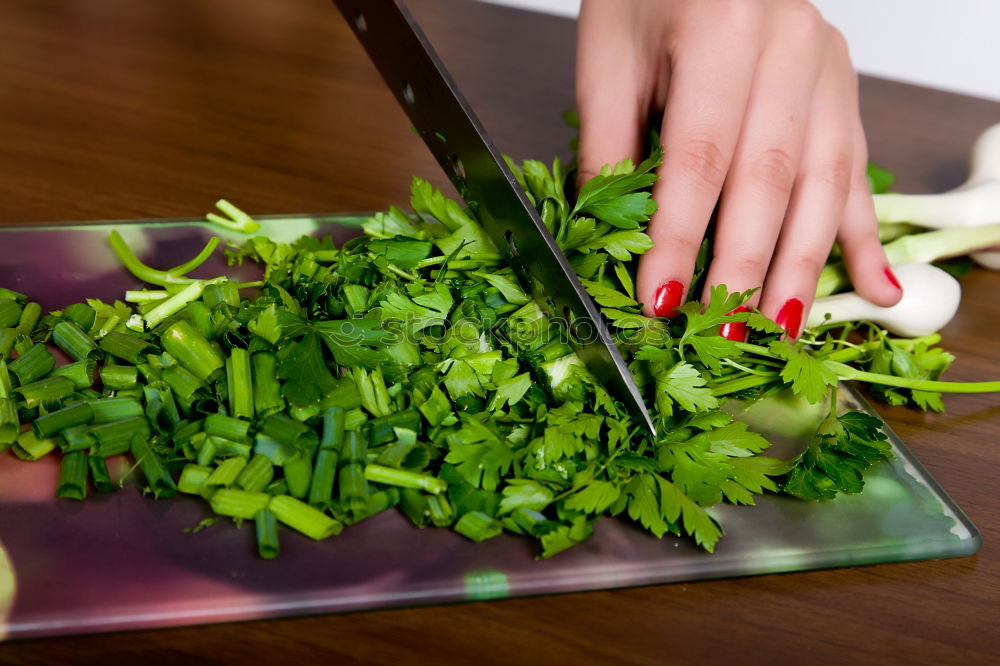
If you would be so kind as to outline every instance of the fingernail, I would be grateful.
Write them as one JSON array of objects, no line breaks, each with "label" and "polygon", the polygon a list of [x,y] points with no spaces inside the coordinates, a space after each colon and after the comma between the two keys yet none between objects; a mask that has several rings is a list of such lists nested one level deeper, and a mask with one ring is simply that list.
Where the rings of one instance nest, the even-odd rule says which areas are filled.
[{"label": "fingernail", "polygon": [[684,291],[684,287],[682,283],[675,280],[671,280],[661,285],[654,296],[653,309],[655,316],[662,318],[672,318],[677,315],[676,308],[680,306]]},{"label": "fingernail", "polygon": [[[748,335],[748,328],[745,322],[733,322],[720,325],[718,335],[724,338],[733,341],[746,342]],[[730,315],[745,312],[750,312],[752,308],[742,305],[729,313]]]},{"label": "fingernail", "polygon": [[893,286],[900,290],[902,290],[901,284],[899,282],[897,278],[892,271],[890,267],[886,267],[884,272],[887,279]]},{"label": "fingernail", "polygon": [[803,311],[803,302],[796,298],[791,298],[785,302],[775,318],[775,322],[784,329],[789,337],[793,338],[797,338],[800,331]]}]

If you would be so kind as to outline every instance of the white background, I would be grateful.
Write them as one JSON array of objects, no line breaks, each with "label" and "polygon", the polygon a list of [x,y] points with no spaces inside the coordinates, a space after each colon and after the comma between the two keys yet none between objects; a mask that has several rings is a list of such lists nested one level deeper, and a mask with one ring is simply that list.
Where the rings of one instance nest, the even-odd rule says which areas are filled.
[{"label": "white background", "polygon": [[[962,93],[1000,100],[1000,0],[812,0],[828,21],[842,31],[848,40],[855,65],[860,72]],[[580,0],[486,0],[492,2],[570,16],[577,15]]]}]

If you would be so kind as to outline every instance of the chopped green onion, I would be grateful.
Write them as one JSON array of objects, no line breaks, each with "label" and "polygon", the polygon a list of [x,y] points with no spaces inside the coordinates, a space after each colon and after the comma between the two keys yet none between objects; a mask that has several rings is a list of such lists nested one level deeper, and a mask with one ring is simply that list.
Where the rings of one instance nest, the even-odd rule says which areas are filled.
[{"label": "chopped green onion", "polygon": [[19,458],[26,461],[35,461],[45,456],[56,448],[56,441],[53,439],[39,439],[32,429],[21,433],[13,445],[12,449],[15,455]]},{"label": "chopped green onion", "polygon": [[94,360],[86,359],[55,368],[52,373],[51,377],[64,377],[71,380],[75,390],[81,390],[92,386],[94,382],[94,371],[96,367],[96,363]]},{"label": "chopped green onion", "polygon": [[96,424],[91,427],[91,433],[98,441],[97,455],[105,458],[124,453],[129,450],[133,436],[142,439],[148,438],[151,434],[148,423],[144,417],[136,416],[107,423]]},{"label": "chopped green onion", "polygon": [[143,436],[137,435],[131,438],[130,447],[132,454],[139,466],[155,499],[176,495],[177,487],[168,471],[158,456]]},{"label": "chopped green onion", "polygon": [[14,443],[21,432],[21,428],[16,404],[10,397],[0,397],[0,445],[8,445]]},{"label": "chopped green onion", "polygon": [[294,497],[299,499],[303,499],[307,497],[309,491],[312,472],[312,464],[311,457],[307,452],[303,451],[297,455],[286,461],[283,467],[285,479],[288,486],[288,493]]},{"label": "chopped green onion", "polygon": [[422,528],[428,524],[429,520],[429,509],[426,496],[419,491],[411,488],[401,488],[399,492],[400,494],[400,501],[399,506],[402,513],[416,526]]},{"label": "chopped green onion", "polygon": [[199,298],[205,285],[204,281],[194,281],[169,298],[159,303],[142,316],[148,329],[153,329],[160,323],[180,311],[190,302]]},{"label": "chopped green onion", "polygon": [[34,344],[27,352],[9,363],[9,369],[17,378],[20,385],[28,384],[44,377],[50,373],[55,366],[55,358],[46,348],[44,344]]},{"label": "chopped green onion", "polygon": [[207,339],[212,339],[214,327],[212,321],[212,315],[210,311],[201,300],[195,300],[188,303],[187,308],[187,315],[198,332]]},{"label": "chopped green onion", "polygon": [[238,442],[215,436],[211,436],[207,438],[210,439],[215,447],[218,457],[227,457],[236,456],[245,458],[249,458],[252,451],[250,444],[243,442]]},{"label": "chopped green onion", "polygon": [[[148,385],[143,388],[143,396],[145,403],[145,415],[153,425],[159,429],[168,431],[179,426],[181,419],[173,395],[169,388],[164,385]],[[178,440],[175,432],[175,442]]]},{"label": "chopped green onion", "polygon": [[197,451],[196,462],[200,465],[207,466],[212,464],[217,454],[217,450],[215,438],[203,436]]},{"label": "chopped green onion", "polygon": [[32,428],[37,436],[41,438],[46,438],[54,436],[66,428],[87,424],[93,419],[94,414],[89,404],[85,402],[80,402],[49,413],[36,419],[32,423]]},{"label": "chopped green onion", "polygon": [[98,423],[108,423],[130,418],[144,416],[143,406],[136,400],[132,398],[100,398],[102,399],[91,400],[87,403],[93,411],[93,422]]},{"label": "chopped green onion", "polygon": [[255,440],[254,452],[266,456],[274,465],[282,465],[288,460],[297,455],[298,451],[295,447],[283,444],[273,439],[262,433],[257,433]]},{"label": "chopped green onion", "polygon": [[79,327],[75,322],[64,319],[54,326],[52,332],[52,341],[70,357],[75,361],[96,358],[100,355],[96,342]]},{"label": "chopped green onion", "polygon": [[105,365],[100,368],[99,375],[105,390],[118,391],[135,388],[138,382],[138,369],[134,366]]},{"label": "chopped green onion", "polygon": [[24,307],[22,311],[20,320],[16,329],[18,336],[29,336],[42,315],[42,308],[40,304],[36,302],[29,302]]},{"label": "chopped green onion", "polygon": [[273,497],[268,508],[275,516],[277,520],[315,540],[323,539],[340,533],[343,528],[343,524],[318,510],[293,497],[286,495],[281,495]]},{"label": "chopped green onion", "polygon": [[255,454],[248,464],[246,465],[236,478],[236,484],[245,490],[253,492],[260,492],[270,484],[274,476],[273,464],[266,456],[259,454]]},{"label": "chopped green onion", "polygon": [[60,434],[62,440],[61,447],[64,452],[79,451],[88,451],[96,447],[97,442],[91,433],[90,428],[84,425],[77,425],[62,430]]},{"label": "chopped green onion", "polygon": [[164,331],[161,337],[161,342],[166,352],[175,358],[184,367],[200,380],[211,381],[221,373],[226,361],[217,345],[209,341],[197,331],[190,322],[182,320],[176,322]]},{"label": "chopped green onion", "polygon": [[191,494],[200,495],[212,471],[210,467],[192,463],[188,463],[182,469],[180,477],[177,485],[180,492],[187,494]]},{"label": "chopped green onion", "polygon": [[396,428],[401,428],[416,431],[420,430],[421,422],[421,414],[415,410],[411,409],[391,415],[372,419],[369,443],[370,446],[375,446],[392,441],[396,438]]},{"label": "chopped green onion", "polygon": [[350,524],[355,524],[370,517],[395,506],[399,503],[400,499],[399,491],[395,488],[388,488],[373,493],[367,496],[363,504],[352,510]]},{"label": "chopped green onion", "polygon": [[13,386],[6,361],[0,358],[0,397],[9,398],[13,396]]},{"label": "chopped green onion", "polygon": [[144,361],[144,351],[151,343],[135,335],[111,331],[102,338],[99,347],[107,353],[136,365]]},{"label": "chopped green onion", "polygon": [[234,457],[223,460],[215,469],[206,481],[206,487],[228,487],[232,485],[247,463],[245,458]]},{"label": "chopped green onion", "polygon": [[65,376],[51,376],[34,382],[20,386],[15,391],[20,394],[24,402],[25,407],[32,409],[42,405],[53,405],[73,394],[75,390],[73,381]]},{"label": "chopped green onion", "polygon": [[454,526],[454,530],[473,541],[478,543],[497,536],[502,532],[503,528],[501,523],[491,517],[487,514],[480,511],[473,511],[463,515]]},{"label": "chopped green onion", "polygon": [[220,488],[209,499],[212,510],[217,514],[235,518],[250,520],[267,507],[271,499],[270,495],[262,492],[254,492],[233,488]]},{"label": "chopped green onion", "polygon": [[258,550],[259,555],[265,559],[274,559],[280,552],[277,528],[277,522],[274,514],[269,509],[265,509],[258,512],[255,518],[255,522]]},{"label": "chopped green onion", "polygon": [[96,455],[88,455],[88,464],[94,489],[101,493],[111,492],[115,489],[115,485],[112,481],[109,473],[105,459]]},{"label": "chopped green onion", "polygon": [[419,489],[436,495],[447,490],[448,484],[443,480],[433,476],[369,463],[365,468],[364,475],[367,481],[389,485]]},{"label": "chopped green onion", "polygon": [[61,461],[57,488],[55,496],[64,499],[84,500],[87,496],[88,458],[87,454],[81,451],[75,451],[64,454]]},{"label": "chopped green onion", "polygon": [[416,432],[408,429],[397,428],[395,429],[398,438],[395,443],[391,443],[385,447],[379,455],[375,462],[381,465],[388,467],[398,468],[403,466],[403,462],[416,445]]},{"label": "chopped green onion", "polygon": [[273,354],[266,352],[257,352],[252,355],[251,360],[254,409],[258,416],[264,417],[275,413],[283,409],[285,403],[280,391],[280,385],[276,376],[277,362]]},{"label": "chopped green onion", "polygon": [[311,482],[309,487],[308,504],[316,506],[324,506],[331,501],[333,488],[339,459],[339,453],[337,449],[329,448],[319,448],[313,469]]},{"label": "chopped green onion", "polygon": [[344,430],[345,412],[343,408],[339,407],[331,407],[326,410],[323,415],[322,438],[320,442],[320,449],[339,451],[342,446],[344,438]]},{"label": "chopped green onion", "polygon": [[318,439],[315,432],[307,426],[280,413],[269,416],[264,422],[261,428],[261,432],[279,442],[299,449],[315,447]]},{"label": "chopped green onion", "polygon": [[236,418],[219,414],[210,414],[205,418],[204,425],[204,430],[208,435],[215,436],[237,442],[246,442],[250,425],[249,422]]},{"label": "chopped green onion", "polygon": [[0,360],[8,357],[16,342],[18,335],[17,329],[13,328],[0,328]]},{"label": "chopped green onion", "polygon": [[426,496],[432,524],[439,527],[445,527],[451,525],[455,519],[455,510],[445,494],[434,496]]},{"label": "chopped green onion", "polygon": [[226,368],[228,387],[230,412],[237,417],[252,419],[254,414],[254,404],[252,388],[250,356],[248,351],[241,348],[235,347],[231,349],[230,355],[226,362]]},{"label": "chopped green onion", "polygon": [[0,328],[12,328],[19,322],[22,311],[22,307],[17,302],[12,299],[0,298]]},{"label": "chopped green onion", "polygon": [[22,303],[28,299],[26,295],[12,290],[7,288],[0,287],[0,298],[4,299],[8,299]]},{"label": "chopped green onion", "polygon": [[196,392],[204,383],[185,368],[179,365],[173,365],[163,369],[162,374],[162,379],[169,387],[177,398],[183,401],[190,401]]}]

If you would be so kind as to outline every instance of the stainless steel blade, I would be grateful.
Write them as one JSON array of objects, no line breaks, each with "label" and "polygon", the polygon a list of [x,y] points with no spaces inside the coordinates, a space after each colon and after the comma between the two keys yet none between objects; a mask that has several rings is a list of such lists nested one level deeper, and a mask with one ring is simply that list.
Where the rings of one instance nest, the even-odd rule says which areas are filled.
[{"label": "stainless steel blade", "polygon": [[508,249],[514,266],[536,278],[556,307],[552,315],[566,319],[576,351],[593,375],[651,432],[656,432],[635,382],[601,318],[598,309],[577,278],[569,262],[549,232],[414,19],[399,0],[334,0],[429,149],[468,203],[475,208],[489,236],[498,247]]}]

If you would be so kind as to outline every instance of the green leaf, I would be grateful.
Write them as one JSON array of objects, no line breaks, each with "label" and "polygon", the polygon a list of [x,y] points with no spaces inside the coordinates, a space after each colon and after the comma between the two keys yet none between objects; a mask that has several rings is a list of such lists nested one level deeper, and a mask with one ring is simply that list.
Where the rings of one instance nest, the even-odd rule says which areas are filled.
[{"label": "green leaf", "polygon": [[668,371],[657,375],[656,380],[656,393],[655,398],[657,406],[666,416],[673,415],[673,403],[677,403],[686,411],[693,412],[711,410],[718,407],[718,400],[706,386],[706,381],[692,365],[681,361]]},{"label": "green leaf", "polygon": [[493,441],[484,443],[468,444],[454,444],[445,458],[446,462],[454,464],[458,472],[470,485],[492,491],[498,487],[501,478],[508,473],[514,458],[512,450],[504,442]]},{"label": "green leaf", "polygon": [[488,407],[490,411],[495,411],[503,408],[505,404],[509,405],[513,405],[522,399],[524,395],[532,385],[532,381],[530,373],[523,373],[510,379],[501,382],[497,385],[497,389]]},{"label": "green leaf", "polygon": [[390,333],[380,328],[380,320],[373,318],[356,318],[350,319],[314,322],[311,327],[320,334],[339,366],[348,367],[360,366],[372,369],[386,361],[385,344]]},{"label": "green leaf", "polygon": [[709,552],[713,552],[716,545],[723,531],[717,522],[705,509],[694,502],[667,480],[657,474],[655,477],[659,487],[662,505],[661,510],[665,519],[671,522],[676,522],[678,516],[682,519],[684,530],[695,538],[695,541]]},{"label": "green leaf", "polygon": [[653,247],[652,239],[645,233],[639,230],[624,230],[610,233],[581,245],[577,249],[582,252],[591,252],[602,249],[616,259],[623,261],[630,261],[633,254],[643,254]]},{"label": "green leaf", "polygon": [[336,387],[336,381],[330,372],[323,357],[320,336],[314,333],[308,333],[300,339],[279,348],[276,355],[278,360],[277,376],[285,381],[282,387],[282,393],[291,404],[298,406],[306,406],[317,402]]},{"label": "green leaf", "polygon": [[780,372],[782,380],[790,384],[793,391],[802,396],[810,403],[814,404],[822,400],[827,396],[829,387],[834,386],[839,382],[839,377],[832,363],[818,358],[809,352],[799,347],[794,347],[785,341],[777,341],[770,344],[769,349],[781,358],[785,359],[786,363]]},{"label": "green leaf", "polygon": [[531,299],[527,293],[522,289],[515,279],[512,274],[503,274],[492,272],[478,271],[472,274],[485,280],[490,284],[498,289],[507,301],[516,305],[522,305],[528,303]]},{"label": "green leaf", "polygon": [[614,308],[628,307],[637,305],[636,301],[627,295],[620,292],[613,288],[600,283],[588,280],[581,280],[582,284],[590,295],[599,305]]},{"label": "green leaf", "polygon": [[609,508],[620,497],[621,489],[617,484],[609,481],[593,480],[576,492],[565,501],[566,508],[593,514],[600,514]]},{"label": "green leaf", "polygon": [[722,370],[722,360],[727,359],[737,360],[742,354],[735,341],[731,341],[716,334],[690,336],[686,341],[694,350],[700,362],[707,367],[713,370]]},{"label": "green leaf", "polygon": [[536,511],[543,511],[554,499],[553,491],[546,486],[536,481],[528,479],[510,479],[502,490],[503,499],[501,501],[499,510],[501,514],[511,512],[518,508],[523,508]]}]

